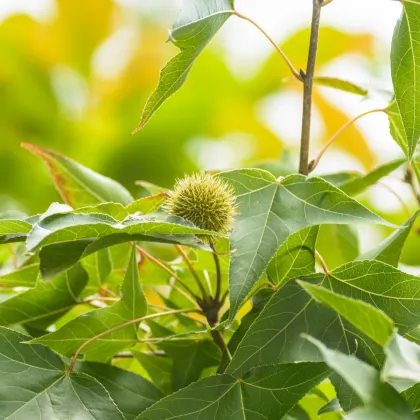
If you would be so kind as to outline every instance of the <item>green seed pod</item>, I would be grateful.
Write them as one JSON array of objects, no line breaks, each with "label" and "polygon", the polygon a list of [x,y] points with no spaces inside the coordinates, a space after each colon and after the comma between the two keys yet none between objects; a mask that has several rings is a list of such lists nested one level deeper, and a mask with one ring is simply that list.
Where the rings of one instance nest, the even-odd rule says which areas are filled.
[{"label": "green seed pod", "polygon": [[226,234],[233,219],[235,212],[235,199],[232,187],[216,176],[214,177],[207,173],[195,173],[177,181],[174,188],[165,206],[165,210],[171,215],[182,217],[201,229],[213,231],[222,234]]}]

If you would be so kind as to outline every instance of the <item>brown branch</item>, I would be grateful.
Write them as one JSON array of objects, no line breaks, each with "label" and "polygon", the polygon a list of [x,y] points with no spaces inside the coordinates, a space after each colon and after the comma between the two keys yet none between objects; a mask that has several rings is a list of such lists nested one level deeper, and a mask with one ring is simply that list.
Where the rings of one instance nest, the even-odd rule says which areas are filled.
[{"label": "brown branch", "polygon": [[311,124],[312,104],[312,96],[316,59],[317,55],[319,34],[321,11],[321,0],[313,0],[313,10],[311,28],[310,44],[309,49],[307,66],[305,74],[302,74],[304,83],[303,106],[302,129],[300,151],[300,157],[299,172],[304,175],[308,175],[309,171],[309,157],[310,135]]},{"label": "brown branch", "polygon": [[175,245],[176,248],[179,253],[187,265],[201,292],[204,300],[208,300],[208,295],[202,283],[200,278],[195,270],[191,261],[186,253],[180,245]]}]

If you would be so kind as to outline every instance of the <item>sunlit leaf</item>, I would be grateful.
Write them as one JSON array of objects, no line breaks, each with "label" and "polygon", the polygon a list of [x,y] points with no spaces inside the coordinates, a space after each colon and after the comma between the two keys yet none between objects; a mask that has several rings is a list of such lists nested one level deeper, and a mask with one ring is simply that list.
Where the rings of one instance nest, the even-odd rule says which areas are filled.
[{"label": "sunlit leaf", "polygon": [[40,274],[39,269],[39,264],[32,264],[4,275],[0,276],[0,285],[10,287],[34,287],[38,278]]},{"label": "sunlit leaf", "polygon": [[403,12],[401,17],[396,26],[393,38],[391,54],[391,67],[397,107],[401,116],[404,129],[405,138],[405,142],[407,149],[407,157],[411,160],[413,156],[420,137],[420,121],[417,110],[420,105],[420,69],[419,56],[420,52],[419,41],[420,43],[419,30],[420,2],[417,0],[402,0]]},{"label": "sunlit leaf", "polygon": [[235,250],[231,257],[229,277],[230,299],[230,322],[234,318],[243,301],[265,270],[279,248],[291,234],[307,227],[323,224],[376,223],[385,223],[383,220],[330,184],[320,178],[307,178],[301,175],[290,175],[279,181],[271,174],[261,170],[251,169],[249,170],[236,170],[222,173],[223,178],[234,187],[238,200],[238,214],[235,219],[231,236],[231,249]]},{"label": "sunlit leaf", "polygon": [[381,243],[371,250],[359,256],[356,260],[366,260],[373,259],[384,262],[393,266],[398,267],[403,249],[409,234],[420,212],[417,212],[414,216],[409,219],[402,227],[398,229]]},{"label": "sunlit leaf", "polygon": [[178,21],[174,26],[170,32],[170,41],[182,51],[179,54],[169,61],[161,73],[158,87],[149,99],[146,105],[137,130],[139,130],[143,127],[162,104],[183,85],[194,62],[202,51],[226,21],[234,13],[234,7],[233,0],[194,0],[186,4],[186,8]]},{"label": "sunlit leaf", "polygon": [[337,78],[332,77],[328,77],[316,76],[314,79],[315,84],[332,88],[362,96],[366,96],[368,94],[368,90],[359,86],[355,83]]}]

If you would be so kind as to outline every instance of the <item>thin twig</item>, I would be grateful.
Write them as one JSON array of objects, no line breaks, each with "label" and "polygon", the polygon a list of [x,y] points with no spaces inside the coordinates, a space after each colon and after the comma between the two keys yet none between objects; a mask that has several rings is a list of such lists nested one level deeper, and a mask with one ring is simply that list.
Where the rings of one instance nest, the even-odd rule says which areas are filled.
[{"label": "thin twig", "polygon": [[416,187],[414,170],[410,165],[408,169],[407,168],[406,181],[410,186],[415,197],[419,204],[420,204],[420,193],[417,189]]},{"label": "thin twig", "polygon": [[323,7],[331,3],[333,0],[324,0],[323,2],[322,0],[321,7]]},{"label": "thin twig", "polygon": [[300,157],[299,172],[304,175],[308,175],[309,171],[308,163],[309,159],[310,132],[311,124],[312,102],[312,96],[316,59],[317,55],[319,34],[321,11],[321,5],[320,0],[313,0],[313,11],[312,18],[310,42],[306,74],[302,75],[304,83],[303,106],[302,129],[300,151]]},{"label": "thin twig", "polygon": [[311,163],[309,168],[311,172],[316,168],[319,162],[327,150],[344,131],[351,126],[360,119],[365,116],[375,113],[382,112],[386,112],[386,109],[374,109],[361,114],[352,119],[342,126],[332,137],[326,144],[316,157]]},{"label": "thin twig", "polygon": [[317,258],[320,263],[325,274],[328,275],[330,274],[329,270],[325,262],[325,261],[321,255],[318,251],[315,251],[316,258]]},{"label": "thin twig", "polygon": [[183,286],[186,291],[193,297],[197,299],[198,298],[190,288],[181,280],[179,276],[163,263],[161,261],[150,254],[145,250],[139,246],[135,245],[137,250],[142,256],[147,258],[156,264],[162,269],[172,276],[179,284]]},{"label": "thin twig", "polygon": [[291,71],[293,75],[298,81],[302,82],[303,80],[301,75],[300,74],[293,65],[292,63],[287,56],[283,51],[277,44],[268,34],[262,27],[258,25],[255,21],[248,17],[236,11],[233,13],[238,17],[249,22],[261,32],[274,47],[280,54],[284,60]]},{"label": "thin twig", "polygon": [[204,300],[207,300],[208,296],[208,295],[202,283],[200,278],[195,270],[191,261],[186,253],[180,245],[175,245],[176,248],[179,253],[187,265],[200,290],[202,294]]},{"label": "thin twig", "polygon": [[195,312],[198,310],[194,308],[192,309],[186,309],[174,310],[166,312],[157,313],[148,315],[128,321],[124,323],[113,327],[91,338],[83,343],[78,349],[74,355],[68,369],[67,368],[67,373],[71,373],[78,358],[83,349],[95,341],[109,334],[122,329],[128,326],[142,322],[151,319],[166,316],[177,314]]},{"label": "thin twig", "polygon": [[217,280],[216,286],[216,290],[215,299],[219,304],[220,299],[222,283],[222,276],[220,262],[219,256],[218,256],[213,242],[211,240],[210,245],[210,246],[213,251],[213,256],[215,264],[216,270],[216,282]]},{"label": "thin twig", "polygon": [[[204,326],[207,327],[207,323],[199,319],[193,317],[186,314],[180,314],[180,316],[182,316],[198,323],[199,323]],[[159,309],[165,311],[169,311],[174,309],[168,307],[159,305],[149,304],[148,306],[152,308]],[[196,313],[204,316],[203,312],[201,309],[197,309],[196,312]]]}]

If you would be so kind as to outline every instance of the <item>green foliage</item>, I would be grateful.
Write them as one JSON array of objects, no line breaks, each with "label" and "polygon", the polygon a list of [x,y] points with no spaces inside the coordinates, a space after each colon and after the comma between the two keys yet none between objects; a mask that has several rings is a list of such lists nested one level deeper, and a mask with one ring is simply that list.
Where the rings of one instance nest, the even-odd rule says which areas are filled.
[{"label": "green foliage", "polygon": [[[219,172],[199,172],[184,176],[170,191],[152,180],[138,181],[136,194],[119,183],[51,150],[29,144],[23,145],[46,163],[58,193],[65,204],[53,203],[45,212],[29,217],[19,211],[0,211],[0,418],[161,420],[168,419],[287,419],[417,419],[420,411],[420,277],[401,264],[403,252],[417,234],[418,205],[407,204],[408,215],[383,214],[364,195],[391,173],[401,176],[419,201],[420,166],[415,153],[420,134],[417,109],[419,102],[418,29],[420,2],[403,0],[403,15],[393,38],[391,65],[396,97],[385,111],[389,119],[391,134],[406,156],[381,165],[363,174],[344,172],[320,176],[295,174],[296,161],[286,151],[278,161],[261,161],[250,167]],[[218,79],[216,86],[190,74],[194,93],[162,113],[147,130],[158,130],[161,125],[171,126],[177,147],[166,150],[166,142],[149,141],[145,133],[143,164],[155,164],[165,172],[167,165],[153,154],[156,146],[165,151],[181,172],[180,156],[184,156],[177,136],[200,137],[205,120],[212,137],[243,130],[266,140],[257,157],[266,157],[264,147],[279,152],[275,136],[258,122],[252,110],[256,101],[281,88],[287,66],[299,83],[320,85],[363,96],[369,92],[351,81],[295,72],[292,61],[304,69],[309,32],[301,31],[276,50],[288,65],[281,68],[270,58],[252,82],[236,82],[217,58],[209,61],[204,49],[232,14],[263,30],[251,19],[235,11],[232,0],[191,0],[170,33],[170,41],[182,51],[163,68],[157,87],[145,107],[138,130],[142,128],[162,104],[184,84],[193,65],[210,67]],[[80,27],[81,49],[68,46],[62,58],[90,78],[89,56],[104,36],[98,13],[109,23],[112,5],[76,1],[81,11],[72,16],[70,3],[63,2],[58,9],[58,29],[65,31],[67,14],[73,30]],[[370,154],[356,129],[315,93],[312,98],[329,122],[326,132],[339,123],[331,137],[348,127],[346,148],[370,169]],[[361,253],[359,224],[395,229],[387,238]],[[368,41],[323,28],[320,32],[353,52],[365,51]],[[333,40],[326,50],[320,43],[318,64],[326,64],[341,54]],[[137,155],[134,145],[127,155],[114,153],[115,166],[124,166]],[[86,17],[92,32],[87,32],[80,16]],[[229,114],[225,127],[214,122]],[[119,112],[133,108],[130,101]],[[93,153],[86,146],[86,157]],[[141,81],[147,78],[142,68]]]}]

